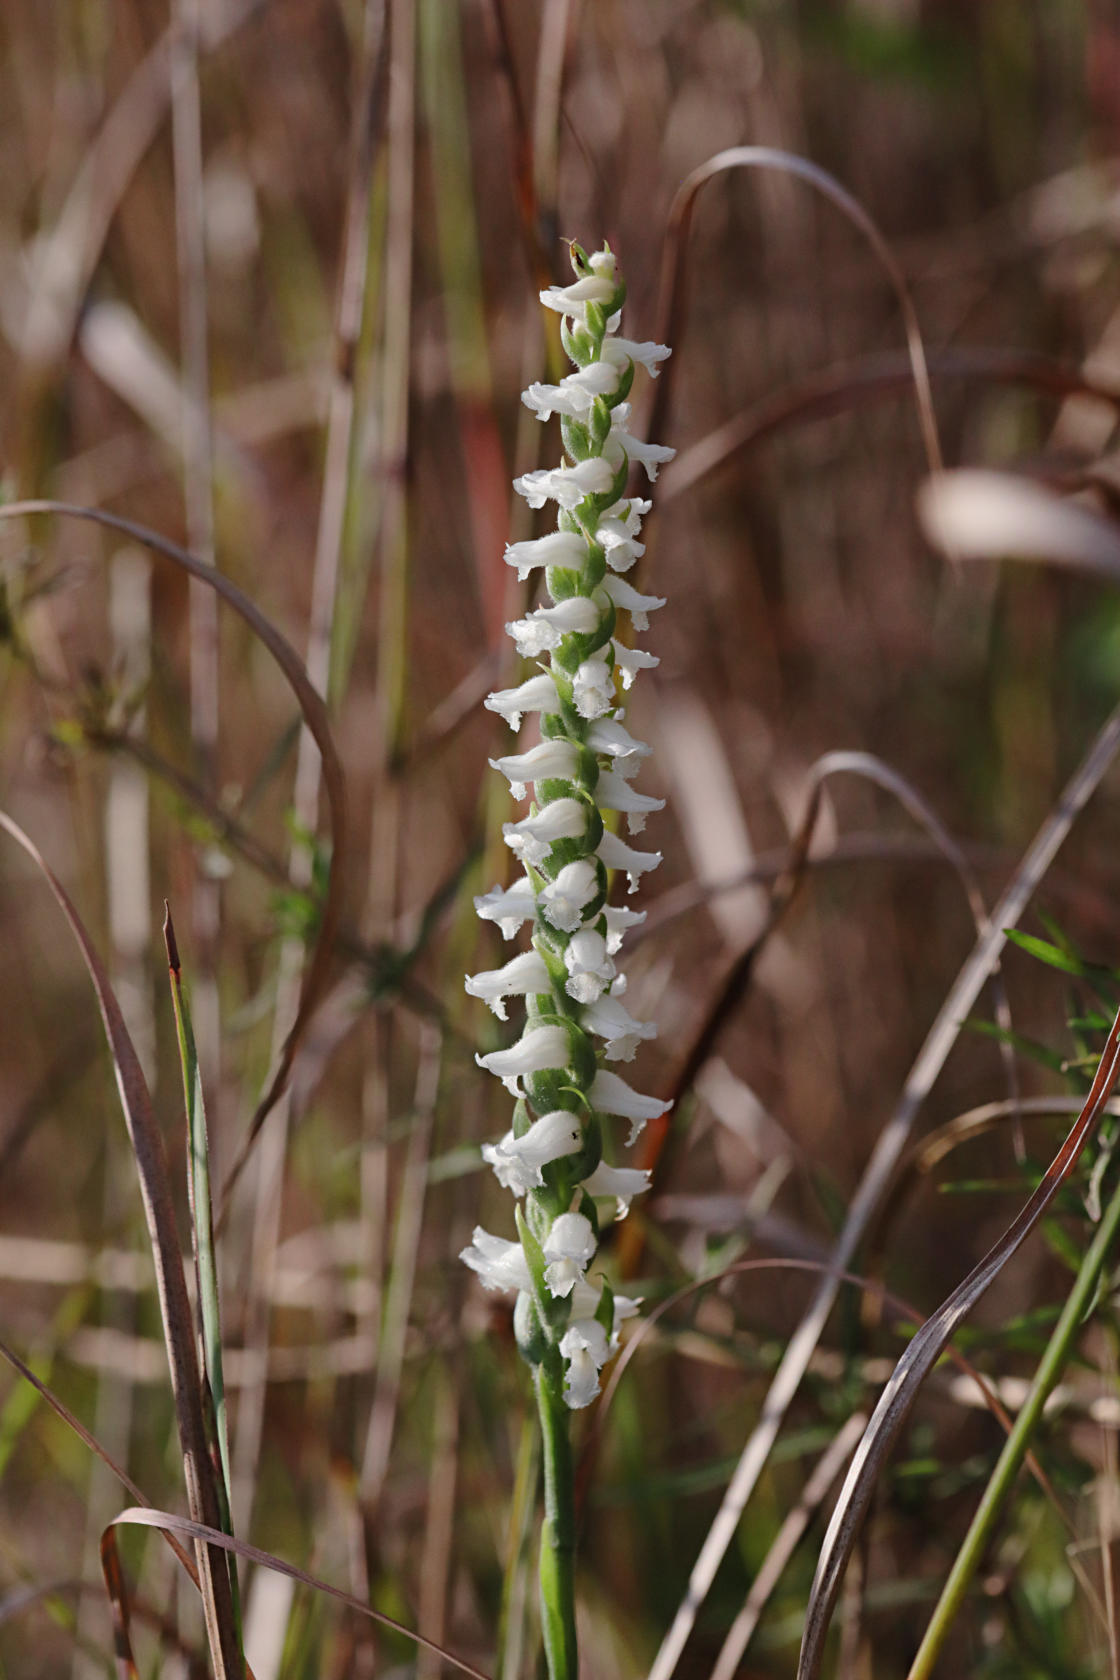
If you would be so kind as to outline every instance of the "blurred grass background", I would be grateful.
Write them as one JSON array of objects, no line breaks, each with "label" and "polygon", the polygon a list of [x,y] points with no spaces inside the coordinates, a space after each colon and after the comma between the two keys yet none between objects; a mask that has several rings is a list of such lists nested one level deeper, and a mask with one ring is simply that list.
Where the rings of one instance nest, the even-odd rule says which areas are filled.
[{"label": "blurred grass background", "polygon": [[[722,147],[757,143],[803,153],[847,185],[887,234],[914,291],[947,461],[1017,466],[1115,501],[1114,403],[1072,394],[1080,370],[1120,392],[1120,24],[1108,5],[900,0],[320,2],[7,1],[0,15],[0,437],[5,493],[77,501],[137,519],[212,559],[291,640],[330,699],[349,791],[345,925],[331,994],[231,1199],[222,1252],[237,1533],[333,1580],[494,1672],[504,1568],[515,1548],[525,1382],[503,1303],[481,1297],[454,1258],[477,1220],[510,1235],[508,1199],[479,1169],[477,1143],[505,1129],[507,1103],[472,1062],[497,1029],[460,991],[462,972],[503,960],[469,905],[504,866],[495,835],[506,800],[485,759],[505,745],[481,696],[514,675],[501,625],[522,605],[501,545],[530,530],[508,480],[559,451],[518,400],[559,354],[535,291],[566,272],[565,236],[614,246],[629,284],[626,331],[654,337],[666,217],[682,177]],[[920,791],[966,848],[991,901],[1118,694],[1120,610],[1099,585],[1039,571],[949,570],[919,539],[912,496],[925,467],[894,298],[864,241],[824,201],[787,177],[734,172],[705,188],[692,227],[689,298],[664,436],[680,453],[656,485],[641,585],[670,598],[647,639],[662,663],[635,688],[629,723],[656,748],[646,784],[669,799],[649,833],[666,862],[637,900],[651,915],[629,962],[631,1009],[661,1022],[635,1083],[667,1092],[734,959],[758,932],[813,760],[837,746],[877,754]],[[180,1186],[184,1123],[158,920],[170,898],[194,1004],[219,1181],[234,1161],[291,1013],[329,855],[317,771],[289,692],[246,628],[160,561],[92,526],[46,519],[0,527],[3,802],[60,871],[106,956],[149,1076]],[[830,792],[811,876],[678,1113],[651,1197],[631,1214],[626,1261],[647,1300],[746,1254],[821,1258],[918,1045],[973,937],[955,875],[883,791],[847,778]],[[10,846],[0,853],[0,1328],[159,1504],[180,1501],[172,1415],[132,1165],[89,987],[50,898]],[[659,1326],[619,1388],[590,1492],[581,1569],[588,1677],[645,1674],[811,1281],[768,1272],[735,1280]],[[15,1377],[0,1377],[0,1665],[14,1676],[109,1674],[113,1657],[95,1542],[122,1500],[112,1480]],[[837,1661],[846,1675],[900,1672],[1002,1436],[943,1381],[923,1400],[879,1505]],[[960,1673],[1101,1673],[1102,1634],[1072,1582],[1060,1527],[1026,1492],[960,1638]],[[726,1628],[819,1452],[900,1346],[845,1301],[679,1671],[707,1676]],[[257,1575],[247,1581],[257,1676],[440,1672],[326,1606]],[[884,1238],[888,1284],[929,1311],[1007,1218],[1007,1193],[951,1198],[922,1182]],[[1102,1328],[1045,1460],[1087,1547],[1113,1532],[1115,1422],[1094,1421],[1089,1399],[1116,1394],[1113,1337]],[[1088,955],[1117,964],[1117,790],[1106,782],[1046,881],[1038,902]],[[158,1540],[127,1540],[125,1554],[155,1626],[137,1636],[152,1672],[191,1673],[194,1616]],[[1036,1243],[984,1308],[978,1361],[1005,1375],[1030,1371],[1032,1339],[996,1347],[1002,1322],[1055,1299],[1062,1272]],[[819,1527],[782,1576],[740,1673],[790,1674]],[[929,1126],[1006,1092],[995,1045],[965,1034],[929,1105]],[[1069,1051],[1060,981],[1016,952],[1005,969],[1016,1029]],[[970,1146],[944,1177],[1011,1181],[1015,1157],[1003,1132]],[[698,450],[722,424],[758,410],[739,447],[707,471]],[[1060,1089],[1054,1074],[1024,1063],[1024,1092]]]}]

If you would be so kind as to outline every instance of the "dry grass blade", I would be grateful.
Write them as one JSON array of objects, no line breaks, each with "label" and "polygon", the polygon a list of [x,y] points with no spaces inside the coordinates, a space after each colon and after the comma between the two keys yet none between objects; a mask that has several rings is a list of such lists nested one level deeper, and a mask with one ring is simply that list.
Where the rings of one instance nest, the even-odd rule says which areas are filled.
[{"label": "dry grass blade", "polygon": [[892,1116],[883,1130],[865,1170],[832,1253],[830,1267],[787,1347],[763,1404],[762,1413],[747,1442],[690,1577],[688,1590],[650,1671],[649,1680],[669,1680],[699,1610],[765,1464],[836,1300],[841,1274],[861,1242],[895,1172],[921,1108],[1005,944],[1007,928],[1015,926],[1080,813],[1120,751],[1120,710],[1117,706],[1109,716],[1043,824],[989,918],[988,931],[978,939],[941,1006],[908,1077]]},{"label": "dry grass blade", "polygon": [[209,1526],[175,1514],[144,1507],[130,1507],[120,1513],[106,1531],[107,1536],[114,1527],[130,1525],[166,1531],[194,1539],[197,1543],[217,1547],[257,1565],[276,1572],[331,1598],[349,1610],[388,1629],[441,1659],[443,1663],[476,1680],[489,1680],[483,1671],[399,1622],[373,1608],[362,1600],[255,1546],[227,1535]]},{"label": "dry grass blade", "polygon": [[850,1467],[825,1538],[810,1598],[797,1674],[799,1680],[817,1680],[823,1655],[825,1639],[844,1573],[882,1466],[921,1386],[954,1333],[1037,1224],[1078,1159],[1103,1114],[1120,1069],[1120,1013],[1110,1031],[1089,1095],[1076,1121],[1039,1185],[999,1240],[932,1316],[924,1323],[899,1362],[876,1407]]},{"label": "dry grass blade", "polygon": [[346,801],[345,777],[333,739],[326,706],[308,678],[304,665],[285,638],[235,584],[192,554],[147,527],[99,509],[37,499],[0,505],[0,519],[49,514],[86,520],[124,533],[211,587],[244,621],[272,656],[293,690],[304,720],[319,749],[329,809],[332,850],[329,881],[314,951],[304,980],[298,1012],[274,1071],[252,1117],[245,1141],[223,1187],[218,1221],[219,1227],[233,1187],[265,1119],[288,1082],[297,1049],[326,988],[343,901],[345,875]]},{"label": "dry grass blade", "polygon": [[[209,1454],[194,1333],[162,1138],[155,1121],[144,1076],[105,968],[64,888],[26,833],[0,810],[0,825],[24,850],[45,877],[68,922],[81,951],[95,989],[112,1057],[121,1101],[136,1162],[154,1264],[190,1509],[209,1524],[216,1524],[221,1511],[214,1466]],[[242,1674],[244,1666],[234,1629],[229,1577],[225,1561],[212,1558],[206,1547],[199,1544],[197,1555],[200,1587],[215,1668],[220,1680]]]},{"label": "dry grass blade", "polygon": [[1077,566],[1120,583],[1120,537],[1116,525],[1083,506],[1073,504],[1050,490],[1014,475],[980,469],[958,469],[925,482],[918,494],[918,512],[926,536],[937,547],[965,559],[999,559],[1016,555]]},{"label": "dry grass blade", "polygon": [[[906,280],[885,238],[862,204],[825,169],[795,154],[764,146],[743,146],[721,151],[691,173],[679,187],[670,212],[662,268],[657,339],[680,348],[683,338],[686,291],[685,282],[689,234],[696,197],[702,185],[722,173],[741,167],[775,170],[798,178],[822,192],[867,239],[891,283],[904,321],[910,365],[925,448],[931,472],[938,475],[943,465],[925,350]],[[661,437],[665,432],[672,377],[672,362],[658,381],[651,412],[649,436]]]}]

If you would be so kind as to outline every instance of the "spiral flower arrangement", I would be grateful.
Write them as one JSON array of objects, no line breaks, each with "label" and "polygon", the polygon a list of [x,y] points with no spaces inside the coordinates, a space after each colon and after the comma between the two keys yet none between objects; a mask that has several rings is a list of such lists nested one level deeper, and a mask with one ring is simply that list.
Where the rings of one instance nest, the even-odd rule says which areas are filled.
[{"label": "spiral flower arrangement", "polygon": [[571,246],[575,283],[541,292],[542,303],[562,315],[561,339],[575,370],[555,385],[532,383],[522,398],[541,420],[560,415],[566,462],[516,479],[513,486],[534,509],[557,503],[557,530],[507,547],[505,558],[522,579],[542,568],[550,601],[506,627],[522,656],[539,662],[539,670],[518,686],[491,694],[485,703],[518,730],[526,714],[540,720],[534,744],[492,761],[520,802],[533,790],[528,814],[504,825],[504,839],[524,869],[519,879],[476,898],[477,913],[510,939],[531,922],[530,947],[496,970],[468,976],[465,988],[505,1020],[507,998],[525,998],[526,1026],[514,1045],[476,1059],[502,1080],[516,1101],[511,1129],[482,1152],[501,1182],[519,1199],[516,1242],[477,1228],[462,1257],[488,1288],[518,1291],[514,1321],[520,1349],[537,1374],[543,1416],[560,1395],[567,1408],[584,1408],[599,1391],[599,1372],[617,1344],[619,1325],[639,1304],[588,1278],[603,1217],[624,1215],[633,1196],[648,1187],[648,1173],[604,1161],[602,1115],[630,1121],[629,1143],[669,1105],[634,1090],[609,1064],[629,1060],[655,1027],[632,1018],[622,1001],[626,983],[615,962],[625,933],[645,915],[607,901],[610,871],[625,871],[631,888],[660,861],[660,853],[637,850],[604,825],[604,812],[623,813],[633,835],[664,802],[634,789],[633,781],[650,749],[626,729],[618,693],[658,659],[617,639],[619,611],[640,631],[663,599],[640,594],[624,577],[644,550],[638,536],[650,501],[625,495],[631,461],[639,461],[652,481],[673,450],[639,441],[628,432],[629,396],[637,364],[655,376],[668,349],[616,336],[626,290],[609,247],[590,255]]}]

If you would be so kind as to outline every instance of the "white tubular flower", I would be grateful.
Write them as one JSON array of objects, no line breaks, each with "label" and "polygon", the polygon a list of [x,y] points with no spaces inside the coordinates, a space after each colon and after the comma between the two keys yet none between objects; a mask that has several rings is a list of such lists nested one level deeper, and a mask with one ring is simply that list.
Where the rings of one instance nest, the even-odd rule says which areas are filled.
[{"label": "white tubular flower", "polygon": [[574,776],[578,760],[578,746],[561,738],[551,738],[543,741],[525,753],[489,760],[490,767],[509,778],[513,799],[523,799],[526,795],[526,784],[549,778],[569,780]]},{"label": "white tubular flower", "polygon": [[626,813],[629,833],[640,832],[645,827],[645,815],[664,808],[665,800],[639,793],[631,787],[623,774],[615,771],[606,771],[601,773],[597,787],[597,797],[602,808]]},{"label": "white tubular flower", "polygon": [[[525,581],[532,569],[557,566],[569,569],[581,569],[587,557],[586,547],[580,536],[564,531],[556,531],[534,540],[525,540],[507,546],[504,557],[507,564],[517,569],[520,581]],[[543,506],[544,498],[532,505]]]},{"label": "white tubular flower", "polygon": [[569,996],[582,1004],[593,1004],[616,976],[616,968],[607,951],[605,936],[592,928],[580,928],[571,938],[566,947],[564,957],[569,977],[566,982],[566,990]]},{"label": "white tubular flower", "polygon": [[536,898],[533,884],[526,875],[506,890],[496,885],[490,892],[474,897],[474,907],[480,919],[496,922],[505,940],[512,938],[526,921],[534,919],[536,908]]},{"label": "white tubular flower", "polygon": [[533,471],[514,479],[513,488],[535,509],[543,508],[547,500],[555,500],[562,509],[573,511],[588,495],[605,493],[612,487],[617,469],[604,457],[594,456],[572,465]]},{"label": "white tubular flower", "polygon": [[579,859],[560,868],[554,879],[541,890],[539,904],[545,919],[556,931],[574,933],[581,925],[583,908],[597,896],[599,886],[598,875],[593,864],[588,859]]},{"label": "white tubular flower", "polygon": [[508,1049],[492,1052],[484,1056],[475,1055],[477,1064],[498,1076],[513,1096],[521,1095],[518,1082],[520,1077],[549,1069],[565,1068],[569,1053],[568,1035],[563,1027],[546,1024],[527,1028],[520,1040]]},{"label": "white tubular flower", "polygon": [[603,588],[616,605],[630,612],[632,625],[637,630],[643,631],[648,629],[648,614],[664,606],[667,599],[650,595],[641,595],[623,577],[611,574],[605,578]]},{"label": "white tubular flower", "polygon": [[564,1397],[571,1409],[583,1409],[600,1393],[599,1372],[609,1356],[609,1350],[606,1331],[596,1319],[582,1319],[571,1322],[560,1343],[560,1353],[568,1363],[565,1379]]},{"label": "white tubular flower", "polygon": [[586,634],[596,629],[600,620],[600,612],[596,603],[585,596],[575,595],[553,606],[539,609],[523,619],[506,624],[505,629],[514,641],[519,654],[525,658],[534,658],[559,646],[564,635],[572,633]]},{"label": "white tubular flower", "polygon": [[632,1145],[648,1121],[660,1117],[668,1111],[671,1104],[635,1091],[617,1075],[601,1068],[596,1075],[589,1093],[592,1106],[602,1112],[619,1116],[632,1122],[628,1143]]},{"label": "white tubular flower", "polygon": [[507,1016],[504,1001],[505,997],[547,993],[550,988],[550,978],[544,961],[534,949],[513,958],[500,969],[478,973],[465,979],[465,989],[469,995],[484,1000],[499,1019],[505,1020]]},{"label": "white tubular flower", "polygon": [[560,711],[560,701],[554,678],[549,673],[542,673],[513,688],[492,692],[484,701],[485,707],[504,716],[515,731],[520,727],[522,717],[526,712],[555,713]]},{"label": "white tubular flower", "polygon": [[588,720],[598,719],[607,713],[616,703],[615,686],[613,672],[604,654],[597,654],[580,664],[573,682],[573,699],[580,716]]},{"label": "white tubular flower", "polygon": [[[615,994],[605,993],[587,1008],[583,1016],[583,1026],[605,1040],[604,1054],[608,1060],[632,1060],[640,1042],[657,1036],[656,1024],[635,1021]],[[608,940],[606,948],[611,949]]]},{"label": "white tubular flower", "polygon": [[648,1170],[611,1166],[601,1161],[594,1173],[583,1182],[583,1188],[594,1198],[614,1198],[617,1204],[615,1217],[619,1221],[627,1215],[632,1197],[649,1190],[651,1175]]},{"label": "white tubular flower", "polygon": [[557,1110],[541,1116],[519,1140],[510,1130],[496,1145],[483,1144],[482,1153],[503,1186],[519,1197],[544,1183],[543,1167],[561,1158],[578,1152],[584,1142],[579,1116],[564,1110]]},{"label": "white tubular flower", "polygon": [[475,1058],[519,1099],[515,1122],[500,1140],[482,1147],[500,1184],[524,1203],[518,1217],[524,1247],[478,1230],[462,1257],[488,1288],[518,1291],[514,1323],[525,1358],[537,1365],[548,1355],[548,1381],[558,1386],[556,1352],[565,1362],[563,1397],[572,1408],[587,1406],[599,1391],[599,1371],[618,1343],[618,1324],[638,1311],[638,1301],[612,1297],[586,1275],[595,1255],[600,1203],[621,1218],[649,1182],[649,1173],[600,1160],[603,1136],[609,1149],[618,1117],[630,1121],[630,1138],[668,1106],[631,1088],[604,1064],[630,1061],[656,1028],[633,1017],[621,1002],[626,977],[615,966],[624,935],[645,916],[605,902],[608,870],[626,870],[632,890],[661,854],[636,851],[602,825],[603,812],[624,811],[633,830],[664,802],[630,786],[651,749],[625,729],[619,694],[657,657],[624,644],[664,603],[623,578],[645,553],[640,533],[650,500],[618,494],[632,460],[652,478],[673,451],[631,437],[629,394],[638,368],[655,376],[669,350],[617,336],[625,290],[609,249],[589,255],[573,245],[574,284],[541,292],[541,302],[564,317],[560,335],[575,368],[556,383],[533,382],[522,400],[542,421],[558,414],[567,458],[559,465],[522,474],[513,486],[534,510],[555,503],[557,530],[507,545],[505,559],[523,581],[543,572],[541,604],[505,626],[520,655],[542,663],[523,683],[491,694],[485,704],[518,728],[526,713],[542,715],[538,744],[490,759],[517,799],[535,795],[529,815],[502,825],[506,843],[525,867],[521,880],[478,896],[475,908],[507,938],[532,923],[532,947],[498,968],[467,976],[467,990],[504,1019],[509,998],[526,997],[527,1024],[515,1044]]},{"label": "white tubular flower", "polygon": [[577,1281],[582,1280],[587,1263],[594,1255],[596,1248],[594,1232],[590,1222],[584,1214],[569,1211],[556,1216],[543,1246],[543,1254],[550,1263],[545,1269],[545,1281],[554,1297],[560,1298],[570,1295]]},{"label": "white tubular flower", "polygon": [[578,838],[586,831],[587,811],[581,802],[573,798],[562,798],[545,805],[542,809],[517,823],[503,824],[503,833],[506,843],[523,862],[535,866],[544,863],[552,846],[557,840]]},{"label": "white tubular flower", "polygon": [[492,1290],[509,1290],[530,1291],[531,1281],[528,1266],[521,1244],[495,1236],[477,1226],[473,1233],[472,1244],[460,1252],[460,1259],[477,1273],[485,1288]]},{"label": "white tubular flower", "polygon": [[632,848],[608,830],[604,834],[597,850],[599,857],[608,869],[624,869],[628,876],[630,893],[636,890],[639,875],[657,867],[661,861],[661,853],[641,852]]}]

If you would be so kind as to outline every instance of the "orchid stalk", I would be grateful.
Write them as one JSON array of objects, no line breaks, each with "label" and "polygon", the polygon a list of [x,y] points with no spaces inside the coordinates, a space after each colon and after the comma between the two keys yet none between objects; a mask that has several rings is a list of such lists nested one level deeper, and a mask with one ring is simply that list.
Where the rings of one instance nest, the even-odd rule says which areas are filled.
[{"label": "orchid stalk", "polygon": [[632,785],[650,749],[625,728],[619,694],[658,659],[617,639],[620,611],[641,631],[664,600],[640,594],[624,577],[644,550],[638,536],[650,501],[625,495],[631,462],[640,462],[651,482],[674,451],[631,436],[629,396],[637,364],[656,375],[667,348],[617,336],[626,290],[609,247],[590,255],[571,245],[575,283],[541,292],[541,303],[562,315],[560,336],[575,370],[556,385],[531,384],[522,399],[542,420],[559,414],[566,459],[560,466],[517,477],[513,487],[534,508],[557,503],[557,530],[507,547],[505,558],[523,580],[542,569],[549,601],[506,627],[521,656],[537,662],[537,671],[517,686],[490,694],[485,704],[518,730],[527,715],[532,741],[490,762],[529,809],[502,830],[524,873],[509,887],[498,886],[475,900],[479,917],[496,923],[507,941],[531,923],[530,947],[497,969],[467,977],[466,989],[505,1020],[508,998],[524,999],[525,1027],[512,1047],[475,1058],[502,1080],[516,1101],[510,1130],[482,1154],[516,1199],[517,1241],[477,1230],[461,1257],[490,1289],[514,1290],[517,1343],[534,1376],[542,1429],[545,1507],[540,1562],[542,1629],[550,1680],[575,1680],[574,1516],[568,1415],[598,1395],[600,1371],[618,1345],[619,1325],[639,1307],[591,1273],[603,1221],[624,1217],[632,1197],[648,1187],[649,1173],[603,1159],[603,1116],[629,1120],[628,1144],[669,1105],[637,1092],[606,1063],[629,1061],[656,1029],[631,1017],[622,1000],[626,982],[616,962],[625,931],[645,914],[607,902],[611,871],[626,872],[632,892],[661,855],[632,847],[605,824],[611,813],[624,814],[631,835],[664,803]]}]

